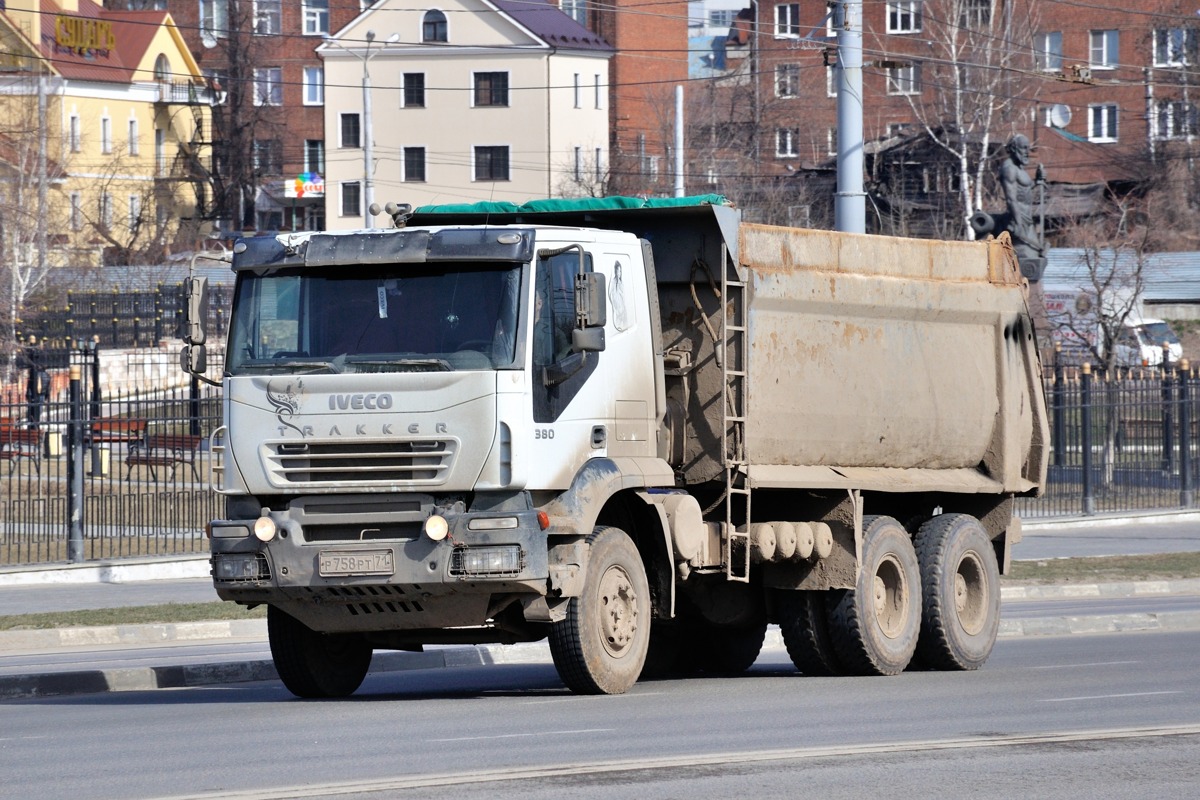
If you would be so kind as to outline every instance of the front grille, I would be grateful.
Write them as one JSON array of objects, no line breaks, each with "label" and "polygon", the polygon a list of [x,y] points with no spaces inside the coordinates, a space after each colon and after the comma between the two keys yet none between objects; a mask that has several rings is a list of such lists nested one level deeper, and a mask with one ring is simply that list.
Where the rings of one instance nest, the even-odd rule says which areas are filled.
[{"label": "front grille", "polygon": [[298,484],[324,484],[346,482],[368,485],[401,483],[423,485],[436,485],[444,482],[449,475],[457,447],[456,440],[438,439],[434,440],[397,441],[393,440],[315,442],[298,444],[291,442],[269,444],[266,449],[267,470],[281,483]]},{"label": "front grille", "polygon": [[408,614],[421,613],[425,611],[419,600],[407,594],[402,588],[384,585],[372,586],[328,587],[317,589],[310,589],[310,593],[318,596],[324,605],[341,605],[352,616],[387,614]]},{"label": "front grille", "polygon": [[420,536],[423,526],[420,522],[390,522],[381,524],[327,525],[309,525],[304,528],[304,539],[309,542],[358,541],[381,540],[415,540]]}]

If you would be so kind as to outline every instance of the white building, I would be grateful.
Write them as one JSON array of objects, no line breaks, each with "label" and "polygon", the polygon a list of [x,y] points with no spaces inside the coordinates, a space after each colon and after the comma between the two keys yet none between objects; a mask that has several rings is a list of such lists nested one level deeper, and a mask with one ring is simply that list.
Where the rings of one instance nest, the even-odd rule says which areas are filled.
[{"label": "white building", "polygon": [[[528,0],[452,0],[433,8],[403,0],[381,0],[316,50],[325,61],[326,225],[330,231],[363,226],[365,209],[372,200],[382,206],[389,201],[414,205],[500,200],[522,201],[534,198],[586,194],[604,173],[609,139],[608,64],[613,48],[554,6]],[[369,108],[364,110],[364,83],[370,83]]]}]

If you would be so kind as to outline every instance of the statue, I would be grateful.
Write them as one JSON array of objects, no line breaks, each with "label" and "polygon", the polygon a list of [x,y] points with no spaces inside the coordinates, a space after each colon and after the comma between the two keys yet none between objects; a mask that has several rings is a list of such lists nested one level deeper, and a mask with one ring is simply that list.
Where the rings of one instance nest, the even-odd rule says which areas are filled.
[{"label": "statue", "polygon": [[1005,230],[1009,232],[1023,275],[1031,282],[1039,281],[1045,267],[1045,246],[1039,227],[1034,222],[1034,187],[1042,188],[1044,200],[1045,173],[1042,165],[1038,165],[1035,178],[1031,178],[1025,168],[1029,161],[1030,145],[1029,139],[1020,133],[1010,138],[1006,146],[1008,155],[998,167],[998,177],[1006,202],[1007,212],[993,216],[981,211],[976,212],[969,222],[977,235],[985,235],[996,230]]}]

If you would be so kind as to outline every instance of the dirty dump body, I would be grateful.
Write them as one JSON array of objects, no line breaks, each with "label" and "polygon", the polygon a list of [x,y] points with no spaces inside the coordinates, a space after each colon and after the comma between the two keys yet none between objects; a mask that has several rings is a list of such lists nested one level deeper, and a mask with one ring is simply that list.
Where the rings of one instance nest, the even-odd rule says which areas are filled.
[{"label": "dirty dump body", "polygon": [[[1039,492],[1045,473],[1046,420],[1036,350],[1019,272],[1006,244],[929,242],[742,224],[735,209],[718,205],[625,209],[602,205],[503,210],[426,209],[398,230],[253,240],[238,254],[239,302],[258,295],[259,306],[235,308],[216,484],[227,497],[227,518],[213,522],[214,579],[226,600],[269,604],[273,655],[288,688],[305,697],[353,692],[376,648],[417,648],[430,643],[529,641],[549,636],[559,674],[575,692],[625,692],[639,676],[696,668],[731,675],[753,664],[768,621],[779,623],[795,664],[806,674],[891,674],[905,668],[920,645],[927,663],[973,669],[987,660],[998,623],[999,577],[1020,534],[1012,497]],[[326,354],[317,359],[299,340],[269,364],[243,326],[275,312],[260,304],[283,293],[270,277],[288,276],[313,309],[336,302],[336,277],[362,276],[363,307],[346,322],[411,326],[401,340],[429,339],[421,353]],[[285,340],[307,322],[276,323]],[[558,334],[538,325],[550,307]],[[542,335],[566,342],[562,350],[538,344]],[[449,286],[489,287],[457,294]]]}]

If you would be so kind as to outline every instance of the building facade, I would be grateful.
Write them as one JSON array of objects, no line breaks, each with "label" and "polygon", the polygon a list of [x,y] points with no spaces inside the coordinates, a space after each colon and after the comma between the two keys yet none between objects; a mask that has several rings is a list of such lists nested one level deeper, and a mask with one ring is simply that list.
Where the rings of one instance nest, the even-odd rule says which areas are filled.
[{"label": "building facade", "polygon": [[460,0],[433,8],[397,0],[382,0],[320,47],[328,88],[325,101],[326,161],[326,226],[331,229],[359,227],[374,221],[365,213],[371,202],[421,204],[526,199],[587,193],[602,182],[608,162],[610,97],[608,83],[609,45],[553,5],[515,0]]},{"label": "building facade", "polygon": [[159,11],[112,11],[85,0],[9,0],[0,14],[0,34],[5,44],[6,62],[0,66],[0,103],[4,108],[0,131],[2,243],[18,295],[34,290],[37,275],[48,266],[146,262],[192,246],[201,234],[198,223],[203,202],[203,174],[209,155],[207,135],[210,125],[202,77],[170,14]]}]

